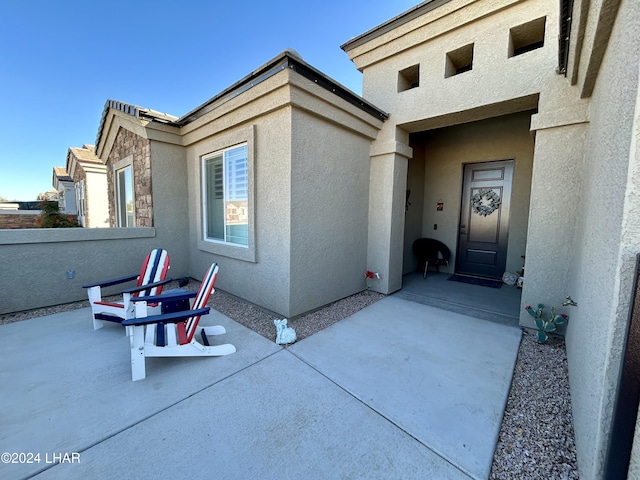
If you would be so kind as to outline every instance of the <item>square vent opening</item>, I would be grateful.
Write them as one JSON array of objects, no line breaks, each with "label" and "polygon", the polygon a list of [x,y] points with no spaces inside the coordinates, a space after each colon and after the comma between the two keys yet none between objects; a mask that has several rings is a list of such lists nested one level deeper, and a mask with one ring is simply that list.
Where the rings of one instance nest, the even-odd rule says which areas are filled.
[{"label": "square vent opening", "polygon": [[509,58],[515,56],[543,47],[544,43],[545,27],[546,17],[542,17],[537,19],[515,27],[510,29],[509,42],[509,50],[508,54]]},{"label": "square vent opening", "polygon": [[472,70],[473,66],[473,60],[474,44],[470,44],[447,53],[446,55],[445,78],[447,78]]},{"label": "square vent opening", "polygon": [[419,86],[419,78],[420,68],[419,64],[404,69],[398,72],[398,92],[400,92],[415,88]]}]

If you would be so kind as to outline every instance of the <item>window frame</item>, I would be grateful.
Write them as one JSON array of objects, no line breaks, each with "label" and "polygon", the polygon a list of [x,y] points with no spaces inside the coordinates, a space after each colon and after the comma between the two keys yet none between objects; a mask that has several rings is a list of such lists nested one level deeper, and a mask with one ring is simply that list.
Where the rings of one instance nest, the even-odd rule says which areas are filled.
[{"label": "window frame", "polygon": [[[136,202],[135,195],[135,179],[133,165],[133,156],[128,156],[128,157],[118,162],[113,165],[114,185],[114,198],[115,218],[117,227],[122,228],[132,228],[136,227],[136,210],[135,206]],[[132,210],[131,215],[131,224],[127,221],[123,222],[121,203],[120,172],[130,170],[130,189]],[[130,217],[126,214],[126,218]]]},{"label": "window frame", "polygon": [[86,199],[85,180],[82,180],[74,184],[76,201],[76,205],[78,213],[78,219],[80,224],[84,227],[86,226]]},{"label": "window frame", "polygon": [[[231,181],[236,182],[235,177],[232,181],[229,177],[232,159],[227,156],[243,148],[245,152],[244,160],[246,163],[244,170],[245,193],[248,201],[248,145],[244,142],[212,153],[201,157],[203,212],[203,235],[204,241],[209,242],[221,243],[227,245],[231,245],[243,248],[248,248],[248,217],[247,220],[247,236],[246,243],[236,242],[232,241],[229,227],[232,226],[228,223],[229,215],[225,209],[231,204],[233,204],[233,189],[228,185]],[[222,195],[221,226],[221,237],[210,235],[209,214],[210,207],[208,173],[208,168],[216,168],[211,161],[221,164]]]},{"label": "window frame", "polygon": [[[255,230],[255,220],[256,222],[254,169],[255,157],[255,126],[251,125],[240,129],[211,137],[199,143],[193,147],[191,157],[196,162],[198,202],[197,230],[197,246],[199,250],[218,255],[254,263],[256,262]],[[247,193],[248,199],[247,203],[248,219],[247,245],[243,245],[206,239],[206,223],[205,218],[206,212],[204,184],[204,158],[209,158],[219,152],[237,147],[246,143],[247,153]]]}]

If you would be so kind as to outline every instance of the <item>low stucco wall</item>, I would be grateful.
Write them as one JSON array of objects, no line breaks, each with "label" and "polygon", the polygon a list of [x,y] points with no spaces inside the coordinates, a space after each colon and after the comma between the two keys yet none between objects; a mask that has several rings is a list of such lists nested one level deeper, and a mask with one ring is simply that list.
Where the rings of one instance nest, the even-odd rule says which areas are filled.
[{"label": "low stucco wall", "polygon": [[[0,280],[0,314],[9,313],[62,304],[87,299],[83,284],[139,273],[142,262],[147,253],[154,248],[161,247],[167,249],[172,259],[169,276],[176,278],[188,275],[186,266],[174,261],[173,251],[180,256],[170,242],[162,242],[154,228],[136,228],[132,229],[54,229],[0,230],[0,261],[4,270]],[[107,293],[118,293],[118,287],[111,287]],[[73,279],[66,278],[69,271],[73,272]]]}]

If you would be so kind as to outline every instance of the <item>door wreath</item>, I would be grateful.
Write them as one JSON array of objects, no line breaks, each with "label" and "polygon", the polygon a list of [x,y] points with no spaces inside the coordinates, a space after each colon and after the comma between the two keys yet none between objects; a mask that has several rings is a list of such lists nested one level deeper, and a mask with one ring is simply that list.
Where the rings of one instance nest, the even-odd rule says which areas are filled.
[{"label": "door wreath", "polygon": [[501,200],[498,194],[491,189],[487,188],[479,191],[479,192],[472,196],[471,201],[473,212],[486,217],[498,209],[501,203]]}]

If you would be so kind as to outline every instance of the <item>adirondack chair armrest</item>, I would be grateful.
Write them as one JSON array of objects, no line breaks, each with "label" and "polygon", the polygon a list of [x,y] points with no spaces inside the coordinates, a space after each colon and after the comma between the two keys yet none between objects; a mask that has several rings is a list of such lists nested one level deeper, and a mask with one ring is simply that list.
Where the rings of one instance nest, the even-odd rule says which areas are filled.
[{"label": "adirondack chair armrest", "polygon": [[83,288],[90,288],[98,286],[102,288],[119,284],[138,279],[139,274],[130,275],[109,280],[97,282],[90,284],[83,285]]},{"label": "adirondack chair armrest", "polygon": [[173,302],[193,298],[197,296],[197,292],[193,291],[185,292],[187,291],[181,291],[173,292],[169,291],[164,293],[160,295],[148,296],[135,297],[130,300],[133,302],[145,301],[149,303],[157,303],[165,301],[171,301]]},{"label": "adirondack chair armrest", "polygon": [[122,289],[122,293],[134,293],[158,286],[164,285],[172,281],[171,277],[157,282],[147,284],[142,286],[138,286],[123,290]]},{"label": "adirondack chair armrest", "polygon": [[157,323],[177,323],[183,321],[192,316],[200,316],[208,314],[210,310],[210,306],[200,309],[183,311],[147,317],[127,319],[122,322],[122,326],[136,326],[147,325]]}]

